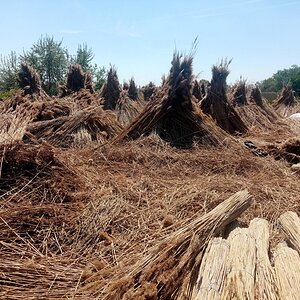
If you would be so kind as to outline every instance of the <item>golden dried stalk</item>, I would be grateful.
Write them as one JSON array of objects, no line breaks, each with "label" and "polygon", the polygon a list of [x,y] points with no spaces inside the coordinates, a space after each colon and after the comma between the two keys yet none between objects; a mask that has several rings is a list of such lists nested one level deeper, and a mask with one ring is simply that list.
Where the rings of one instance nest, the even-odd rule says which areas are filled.
[{"label": "golden dried stalk", "polygon": [[280,299],[289,300],[295,300],[299,299],[300,291],[300,284],[299,286],[300,278],[300,259],[299,255],[296,251],[289,247],[284,243],[280,243],[277,247],[274,253],[275,272],[276,272],[278,286]]},{"label": "golden dried stalk", "polygon": [[300,219],[295,212],[288,211],[280,216],[278,220],[280,225],[281,225],[282,230],[290,243],[294,249],[296,249],[300,254]]},{"label": "golden dried stalk", "polygon": [[205,299],[208,300],[214,300],[221,299],[221,293],[227,271],[228,266],[229,242],[221,238],[213,238],[209,243],[205,253],[201,264],[197,281],[196,285],[194,287],[191,300]]},{"label": "golden dried stalk", "polygon": [[269,254],[269,240],[270,234],[269,229],[269,225],[268,221],[260,218],[254,218],[250,223],[249,229],[251,233],[255,239],[256,247],[256,260],[255,281],[256,295],[258,299],[263,300],[279,300],[277,291],[277,287],[275,281],[275,274],[270,262],[268,252]]},{"label": "golden dried stalk", "polygon": [[231,232],[228,238],[230,244],[229,257],[229,272],[226,278],[222,295],[220,299],[239,299],[239,300],[243,299],[247,300],[254,299],[255,295],[254,283],[255,281],[255,273],[256,251],[255,240],[248,228],[240,228],[238,227]]},{"label": "golden dried stalk", "polygon": [[[125,299],[137,297],[148,296],[144,289],[145,284],[150,284],[156,286],[156,296],[162,299],[183,299],[191,297],[192,289],[197,278],[194,278],[195,265],[198,261],[207,243],[213,235],[219,232],[229,223],[234,220],[245,210],[249,207],[251,198],[247,190],[243,190],[238,192],[220,204],[207,214],[200,216],[172,234],[156,249],[142,260],[137,262],[127,274],[115,274],[115,277],[106,288],[102,291],[103,299]],[[115,283],[124,280],[128,283],[124,291],[124,285],[120,286]]]}]

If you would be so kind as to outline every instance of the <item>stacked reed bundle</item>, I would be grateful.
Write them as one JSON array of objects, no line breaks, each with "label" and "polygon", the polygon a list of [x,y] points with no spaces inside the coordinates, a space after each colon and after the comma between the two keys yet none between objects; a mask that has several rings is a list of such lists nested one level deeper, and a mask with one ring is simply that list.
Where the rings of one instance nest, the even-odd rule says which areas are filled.
[{"label": "stacked reed bundle", "polygon": [[249,228],[242,228],[237,227],[230,234],[228,238],[230,245],[229,255],[228,259],[229,263],[229,271],[226,277],[222,294],[220,299],[254,299],[255,293],[254,282],[255,284],[255,274],[256,252],[255,240],[250,231]]},{"label": "stacked reed bundle", "polygon": [[121,90],[121,89],[117,74],[115,67],[111,66],[107,74],[107,80],[105,84],[103,86],[100,92],[100,94],[103,99],[103,103],[104,109],[110,109],[112,110],[116,108],[117,102],[120,96]]},{"label": "stacked reed bundle", "polygon": [[143,259],[139,259],[136,264],[127,269],[125,268],[117,270],[110,282],[99,290],[102,299],[136,299],[140,298],[163,299],[184,299],[191,296],[197,281],[197,271],[199,268],[206,245],[213,235],[218,233],[229,223],[235,219],[245,210],[250,206],[250,197],[247,191],[243,190],[235,194],[220,204],[207,214],[198,217],[166,238],[158,247],[154,249]]},{"label": "stacked reed bundle", "polygon": [[282,88],[282,89],[280,94],[276,100],[274,101],[273,106],[278,114],[279,114],[284,117],[288,117],[293,114],[298,113],[300,112],[300,102],[295,98],[294,91],[293,91],[291,86],[287,85]]},{"label": "stacked reed bundle", "polygon": [[80,146],[85,145],[87,141],[95,141],[102,143],[116,136],[122,129],[122,127],[117,120],[113,113],[103,110],[100,108],[94,108],[82,110],[69,116],[59,117],[53,120],[37,122],[30,124],[27,128],[28,133],[24,140],[26,141],[28,137],[31,139],[43,139],[49,141],[52,145],[63,147]]},{"label": "stacked reed bundle", "polygon": [[241,118],[248,128],[257,128],[262,130],[269,129],[273,129],[275,125],[274,125],[279,119],[278,115],[262,97],[260,90],[258,86],[251,87],[248,94],[245,80],[241,80],[237,82],[229,93],[230,101]]},{"label": "stacked reed bundle", "polygon": [[299,253],[293,249],[289,247],[284,243],[280,243],[277,247],[274,252],[274,262],[277,281],[278,288],[279,292],[279,299],[295,300],[299,299],[300,291],[300,284],[299,286],[300,278],[300,260]]},{"label": "stacked reed bundle", "polygon": [[269,257],[269,240],[270,238],[269,225],[268,221],[258,218],[254,218],[250,223],[249,228],[252,235],[255,239],[256,247],[256,259],[255,276],[255,280],[256,298],[262,300],[279,300],[275,274],[273,267],[271,265]]},{"label": "stacked reed bundle", "polygon": [[172,64],[169,75],[166,79],[164,84],[160,91],[156,94],[154,99],[147,104],[144,110],[132,124],[122,132],[118,139],[122,139],[126,138],[135,139],[143,135],[148,135],[154,131],[163,139],[169,142],[173,146],[184,148],[188,148],[192,146],[194,141],[203,144],[212,145],[216,146],[221,144],[228,136],[220,129],[208,118],[202,113],[196,104],[191,93],[193,75],[192,74],[192,66],[193,56],[182,56],[176,52],[173,57]]},{"label": "stacked reed bundle", "polygon": [[205,251],[201,264],[197,280],[195,285],[194,285],[191,299],[196,300],[200,299],[213,300],[221,299],[221,295],[225,279],[228,269],[229,242],[221,237],[211,239]]},{"label": "stacked reed bundle", "polygon": [[200,104],[202,111],[206,114],[212,116],[216,121],[219,126],[226,131],[231,134],[238,133],[245,133],[248,129],[247,127],[231,104],[228,101],[226,94],[226,79],[229,74],[229,70],[228,68],[231,61],[223,60],[222,59],[221,63],[212,67],[212,76],[211,83],[207,90],[206,96],[202,100]]}]

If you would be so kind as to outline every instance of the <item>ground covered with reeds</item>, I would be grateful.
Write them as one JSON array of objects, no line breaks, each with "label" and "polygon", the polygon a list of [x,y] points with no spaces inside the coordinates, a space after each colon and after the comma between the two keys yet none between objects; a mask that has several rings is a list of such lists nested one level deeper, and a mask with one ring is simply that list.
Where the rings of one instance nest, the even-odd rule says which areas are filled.
[{"label": "ground covered with reeds", "polygon": [[[175,54],[170,71],[160,87],[152,87],[151,97],[143,97],[143,89],[138,91],[132,78],[129,90],[119,84],[115,68],[109,71],[107,82],[99,94],[86,85],[90,78],[77,65],[70,69],[67,82],[59,98],[51,98],[40,89],[38,75],[25,65],[19,81],[23,84],[17,94],[1,103],[0,130],[0,299],[184,299],[182,290],[193,269],[188,262],[200,264],[202,255],[194,255],[193,240],[198,248],[206,249],[210,236],[225,236],[233,221],[241,226],[248,226],[254,217],[265,218],[271,225],[270,248],[284,239],[277,222],[279,216],[289,210],[300,214],[300,171],[295,166],[300,160],[300,123],[284,117],[262,98],[258,87],[251,87],[246,91],[245,82],[238,82],[233,91],[226,93],[225,86],[228,73],[228,62],[214,66],[211,85],[206,88],[206,95],[200,100],[193,95],[194,76],[192,70],[192,57]],[[227,216],[209,213],[225,200],[241,190],[250,207],[228,223],[223,220]],[[216,230],[216,226],[221,224],[223,230]],[[27,82],[22,76],[26,73]],[[204,218],[208,214],[209,222]]]}]

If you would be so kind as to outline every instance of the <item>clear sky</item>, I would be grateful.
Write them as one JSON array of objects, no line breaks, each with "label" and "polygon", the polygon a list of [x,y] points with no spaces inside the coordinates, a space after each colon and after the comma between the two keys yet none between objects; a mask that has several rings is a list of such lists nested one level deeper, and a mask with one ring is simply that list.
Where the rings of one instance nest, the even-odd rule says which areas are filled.
[{"label": "clear sky", "polygon": [[86,43],[95,53],[94,63],[108,67],[110,63],[114,64],[117,68],[120,81],[127,80],[133,76],[138,84],[145,84],[151,80],[158,84],[163,73],[167,73],[170,67],[170,63],[174,49],[188,53],[194,39],[198,36],[198,48],[194,61],[194,73],[199,74],[199,78],[210,79],[212,65],[223,57],[233,58],[229,82],[233,82],[243,75],[250,83],[269,77],[279,69],[287,68],[294,64],[300,64],[300,0],[213,0],[209,1],[195,0],[178,1],[147,0],[47,0],[0,0],[1,7],[0,28],[0,54],[7,55],[12,49],[19,53],[28,49],[44,34],[53,35],[56,40],[63,40],[63,44],[74,55],[79,44]]}]

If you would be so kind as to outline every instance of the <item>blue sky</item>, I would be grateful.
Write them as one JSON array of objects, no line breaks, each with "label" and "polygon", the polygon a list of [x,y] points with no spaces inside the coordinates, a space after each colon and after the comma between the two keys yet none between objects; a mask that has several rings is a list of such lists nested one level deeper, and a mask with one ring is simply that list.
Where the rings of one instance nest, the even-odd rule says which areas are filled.
[{"label": "blue sky", "polygon": [[199,78],[211,79],[211,66],[224,57],[233,58],[230,68],[229,82],[233,82],[243,75],[250,83],[269,77],[279,69],[287,68],[294,64],[300,64],[300,40],[299,36],[300,22],[300,0],[218,0],[214,1],[188,0],[184,1],[142,0],[112,0],[108,1],[94,0],[54,0],[50,1],[36,0],[0,0],[1,6],[0,29],[0,54],[7,55],[12,49],[19,53],[30,48],[43,34],[53,35],[56,40],[63,40],[63,44],[74,55],[79,44],[86,43],[95,53],[94,63],[108,67],[110,63],[114,64],[117,68],[120,81],[127,80],[133,75],[138,84],[145,84],[151,80],[159,84],[162,74],[168,72],[174,49],[188,53],[194,39],[198,36],[198,48],[194,61],[194,73],[199,74]]}]

